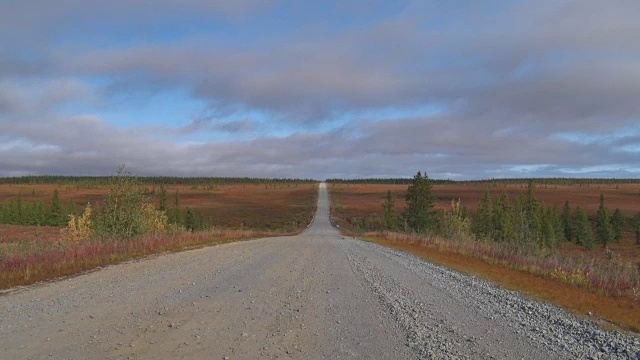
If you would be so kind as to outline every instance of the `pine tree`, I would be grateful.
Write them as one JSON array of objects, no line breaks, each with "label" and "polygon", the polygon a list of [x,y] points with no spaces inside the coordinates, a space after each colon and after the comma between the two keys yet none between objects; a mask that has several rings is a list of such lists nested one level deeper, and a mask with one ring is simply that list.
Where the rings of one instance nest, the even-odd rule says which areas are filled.
[{"label": "pine tree", "polygon": [[178,225],[184,225],[183,221],[185,219],[184,218],[180,209],[179,198],[179,194],[178,190],[176,190],[174,198],[174,203],[172,208],[167,210],[168,214],[169,222],[170,223]]},{"label": "pine tree", "polygon": [[186,229],[191,231],[195,231],[196,225],[196,217],[194,212],[192,208],[191,209],[190,207],[186,209],[184,219],[184,225]]},{"label": "pine tree", "polygon": [[24,206],[23,207],[22,194],[20,193],[19,192],[16,204],[17,213],[16,218],[16,223],[19,225],[28,225],[27,220],[27,215],[26,217]]},{"label": "pine tree", "polygon": [[492,205],[493,205],[491,196],[488,188],[485,188],[485,190],[477,208],[476,215],[474,218],[474,223],[473,228],[477,238],[480,239],[489,239],[492,234]]},{"label": "pine tree", "polygon": [[635,217],[635,226],[636,240],[636,244],[639,245],[640,245],[640,213],[638,213]]},{"label": "pine tree", "polygon": [[522,208],[524,212],[524,216],[528,223],[528,232],[529,240],[537,240],[539,246],[544,244],[543,235],[543,230],[544,212],[535,196],[536,186],[533,180],[529,180],[526,193],[522,203]]},{"label": "pine tree", "polygon": [[47,220],[48,225],[53,226],[64,226],[66,223],[63,207],[59,197],[59,193],[57,189],[55,189],[53,195],[51,204],[49,208]]},{"label": "pine tree", "polygon": [[613,233],[613,237],[614,241],[618,242],[622,241],[624,224],[625,220],[623,215],[620,209],[616,208],[612,216],[611,221],[611,225]]},{"label": "pine tree", "polygon": [[562,221],[562,215],[556,203],[554,206],[550,208],[550,218],[551,224],[553,228],[553,242],[552,246],[557,247],[565,236],[564,233],[564,227]]},{"label": "pine tree", "polygon": [[600,205],[597,214],[597,235],[598,241],[602,243],[605,248],[611,240],[613,235],[611,227],[610,220],[607,209],[604,204],[604,197],[602,193],[600,196]]},{"label": "pine tree", "polygon": [[395,204],[395,200],[390,190],[388,190],[385,200],[383,204],[383,221],[385,230],[391,231],[395,231],[398,225],[397,222],[397,217],[394,206]]},{"label": "pine tree", "polygon": [[32,219],[33,225],[41,226],[46,224],[46,215],[45,206],[43,201],[39,201],[33,204]]},{"label": "pine tree", "polygon": [[533,214],[537,211],[538,202],[535,196],[535,192],[536,188],[535,184],[533,180],[529,180],[527,188],[525,207],[526,210],[528,214]]},{"label": "pine tree", "polygon": [[574,240],[574,235],[573,222],[570,205],[569,201],[567,200],[564,205],[562,214],[561,219],[563,229],[564,237],[568,242]]},{"label": "pine tree", "polygon": [[68,205],[67,208],[67,215],[74,215],[74,216],[78,215],[78,210],[76,202],[72,199],[73,200],[70,200]]},{"label": "pine tree", "polygon": [[539,246],[545,245],[545,234],[550,229],[544,229],[545,215],[544,207],[537,199],[535,195],[536,186],[531,179],[527,186],[527,192],[520,193],[511,212],[512,214],[515,232],[515,236],[518,241],[522,243],[535,243]]},{"label": "pine tree", "polygon": [[494,200],[492,208],[492,219],[490,229],[492,235],[491,239],[500,242],[510,241],[514,240],[514,231],[509,202],[507,193],[503,191],[501,195]]},{"label": "pine tree", "polygon": [[421,172],[418,172],[414,178],[412,183],[408,188],[406,197],[407,207],[405,211],[405,216],[410,230],[419,233],[424,233],[432,229],[434,225],[434,219],[433,208],[435,204],[435,199],[432,193],[432,187],[431,182],[427,175],[422,176]]},{"label": "pine tree", "polygon": [[167,191],[163,184],[162,186],[161,184],[160,192],[160,196],[159,194],[160,199],[159,210],[163,211],[167,210]]},{"label": "pine tree", "polygon": [[11,200],[7,202],[7,223],[10,224],[18,224],[19,219],[17,202],[15,200]]},{"label": "pine tree", "polygon": [[366,215],[362,217],[361,222],[360,229],[364,232],[369,232],[370,228],[368,216]]},{"label": "pine tree", "polygon": [[579,207],[576,208],[575,221],[575,238],[577,243],[583,246],[588,249],[593,249],[595,245],[594,241],[593,234],[586,211],[585,211]]},{"label": "pine tree", "polygon": [[560,211],[557,206],[550,207],[548,206],[542,206],[540,211],[541,213],[541,242],[545,247],[552,248],[556,247],[564,236],[564,230],[562,224]]}]

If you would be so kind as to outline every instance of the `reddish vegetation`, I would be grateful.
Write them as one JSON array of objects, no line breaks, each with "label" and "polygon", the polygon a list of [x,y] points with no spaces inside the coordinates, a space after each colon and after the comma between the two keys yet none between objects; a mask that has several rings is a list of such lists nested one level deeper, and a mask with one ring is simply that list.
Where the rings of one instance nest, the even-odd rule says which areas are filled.
[{"label": "reddish vegetation", "polygon": [[39,227],[35,226],[8,225],[0,224],[0,243],[5,243],[29,240],[36,240],[51,243],[57,242],[60,238],[60,228],[56,227],[42,226]]},{"label": "reddish vegetation", "polygon": [[[572,208],[579,206],[587,210],[591,217],[595,217],[599,204],[600,193],[604,194],[607,207],[611,214],[615,208],[620,208],[626,217],[631,217],[640,212],[640,184],[600,185],[538,185],[536,192],[537,198],[547,204],[557,204],[561,208],[568,199]],[[337,221],[342,226],[349,226],[344,220],[350,217],[359,217],[365,215],[373,217],[382,216],[382,206],[386,191],[391,190],[396,199],[395,206],[397,213],[402,212],[406,205],[404,200],[408,185],[364,184],[331,184],[330,189],[332,200],[336,200],[337,204],[332,201],[332,205],[341,205],[340,215]],[[452,199],[461,199],[461,203],[473,214],[486,187],[486,184],[466,184],[464,185],[433,185],[433,191],[437,198],[436,209],[443,209],[450,208]],[[631,229],[627,229],[621,242],[609,244],[609,248],[625,259],[636,263],[640,262],[640,246],[635,245],[635,236]],[[601,247],[590,251],[571,243],[566,242],[561,245],[560,253],[578,255],[594,255],[604,258],[605,250]],[[505,190],[511,199],[515,199],[521,192],[525,191],[527,183],[505,185],[499,184],[495,187],[489,188],[494,196]]]},{"label": "reddish vegetation", "polygon": [[315,211],[316,200],[317,196],[315,184],[301,184],[297,185],[277,184],[273,185],[257,184],[234,184],[215,187],[213,190],[194,189],[190,186],[172,186],[168,188],[170,206],[172,202],[172,196],[178,189],[180,196],[180,207],[191,207],[211,221],[214,225],[229,228],[243,228],[277,230],[284,229],[290,231],[308,225]]},{"label": "reddish vegetation", "polygon": [[593,292],[613,297],[625,297],[640,301],[640,274],[635,266],[624,261],[612,254],[608,259],[599,260],[588,257],[575,257],[528,250],[516,246],[502,245],[491,242],[471,241],[455,241],[410,234],[383,232],[381,233],[367,233],[365,236],[400,244],[406,244],[429,248],[445,253],[453,253],[482,260],[487,263],[522,271],[593,291]]},{"label": "reddish vegetation", "polygon": [[[632,230],[628,229],[622,242],[610,244],[608,252],[600,246],[594,250],[587,250],[572,243],[564,242],[556,254],[530,254],[489,243],[449,241],[391,233],[374,233],[366,234],[372,241],[411,252],[449,267],[497,281],[509,288],[523,291],[565,307],[581,314],[590,312],[635,331],[640,331],[640,291],[639,286],[640,246],[636,245]],[[372,223],[382,216],[382,206],[386,191],[391,190],[396,199],[396,210],[399,214],[404,210],[407,185],[353,184],[330,185],[332,216],[344,231],[350,229],[349,219],[359,219],[366,215]],[[608,209],[620,208],[628,218],[640,212],[640,184],[615,185],[566,186],[544,185],[537,188],[537,198],[548,204],[557,203],[560,208],[568,199],[572,207],[579,206],[587,210],[591,216],[595,216],[599,203],[600,192],[604,194]],[[436,204],[437,209],[449,208],[452,199],[460,199],[473,215],[485,188],[482,184],[461,185],[433,185],[433,191],[438,200]],[[513,199],[527,187],[524,183],[489,188],[495,196],[504,190]]]},{"label": "reddish vegetation", "polygon": [[[180,208],[191,207],[215,226],[215,230],[196,233],[183,233],[176,235],[150,236],[128,241],[88,242],[66,247],[60,244],[60,228],[28,226],[0,225],[0,288],[6,288],[55,278],[151,254],[242,239],[289,234],[303,229],[310,222],[315,211],[317,195],[317,184],[275,183],[267,184],[231,184],[208,187],[185,185],[171,185],[167,187],[168,197],[167,206],[173,206],[175,192],[179,191]],[[49,185],[0,185],[0,202],[15,198],[21,193],[25,202],[42,200],[49,203],[56,188],[64,204],[74,200],[78,205],[101,203],[107,192],[105,187],[87,189],[73,187]],[[147,186],[153,200],[159,202],[159,186]]]},{"label": "reddish vegetation", "polygon": [[107,265],[114,264],[131,259],[153,254],[227,242],[236,240],[269,236],[275,234],[245,230],[213,230],[208,232],[190,233],[185,233],[174,236],[165,235],[161,236],[149,236],[129,241],[89,242],[76,245],[70,248],[65,248],[54,246],[42,251],[0,257],[0,289],[23,285],[69,275]]},{"label": "reddish vegetation", "polygon": [[[293,184],[276,182],[269,184],[234,184],[218,185],[210,187],[185,185],[167,185],[168,206],[173,206],[176,191],[178,191],[181,208],[191,207],[195,210],[214,226],[218,227],[239,229],[243,228],[282,231],[288,232],[307,225],[315,212],[316,185],[308,183]],[[71,186],[43,185],[18,185],[0,184],[0,203],[15,198],[21,193],[25,202],[40,201],[50,202],[55,189],[59,190],[60,199],[65,205],[72,200],[82,207],[90,202],[94,204],[101,202],[108,191],[106,187],[92,188],[88,189]],[[158,204],[160,186],[147,185],[147,189],[153,194],[152,199]]]},{"label": "reddish vegetation", "polygon": [[[538,185],[536,191],[536,197],[546,204],[563,206],[565,201],[569,200],[572,207],[579,206],[587,210],[589,214],[594,215],[598,210],[600,193],[604,194],[606,201],[606,206],[610,209],[620,208],[626,216],[630,217],[640,212],[640,184],[600,185]],[[345,207],[381,214],[383,198],[387,191],[391,190],[396,199],[396,207],[400,212],[405,206],[404,200],[408,185],[366,184],[330,184],[331,192],[338,195],[340,201]],[[449,208],[452,199],[461,199],[462,205],[466,206],[473,214],[488,184],[479,184],[449,185],[433,185],[433,194],[437,197],[436,208],[440,209]],[[527,183],[519,184],[499,184],[494,187],[489,185],[489,189],[494,196],[506,191],[510,198],[514,199],[522,192],[526,190]]]},{"label": "reddish vegetation", "polygon": [[443,251],[433,248],[395,242],[377,238],[371,240],[379,244],[411,252],[416,255],[462,272],[474,274],[479,277],[498,282],[502,286],[509,289],[523,292],[538,299],[555,303],[579,315],[583,316],[591,312],[594,316],[603,318],[627,329],[640,332],[640,302],[627,298],[614,298],[575,287],[556,281],[522,271],[507,268],[478,259],[455,253]]}]

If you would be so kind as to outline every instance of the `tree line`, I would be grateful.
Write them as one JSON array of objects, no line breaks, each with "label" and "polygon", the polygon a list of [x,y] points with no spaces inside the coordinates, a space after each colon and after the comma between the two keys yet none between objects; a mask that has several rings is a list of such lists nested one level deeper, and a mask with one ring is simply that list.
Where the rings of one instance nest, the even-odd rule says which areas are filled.
[{"label": "tree line", "polygon": [[[596,217],[591,220],[585,210],[579,207],[574,208],[566,201],[562,210],[556,205],[547,205],[536,198],[534,181],[530,180],[526,190],[515,199],[510,199],[505,191],[494,197],[487,188],[479,203],[475,216],[471,216],[465,207],[458,201],[453,200],[450,210],[438,211],[433,208],[436,200],[432,190],[432,182],[427,175],[418,172],[407,189],[406,206],[403,213],[396,213],[395,208],[395,200],[390,190],[386,194],[383,204],[382,226],[385,230],[436,235],[452,239],[471,238],[502,243],[515,243],[555,249],[563,241],[573,241],[586,248],[594,248],[597,242],[606,246],[612,242],[619,242],[622,238],[624,229],[630,224],[635,233],[637,243],[640,244],[640,213],[630,220],[624,217],[620,209],[615,209],[611,214],[605,204],[605,197],[600,195],[600,204]],[[365,217],[360,227],[367,231],[370,224]]]},{"label": "tree line", "polygon": [[[104,221],[95,220],[111,218],[115,223],[128,217],[132,217],[137,214],[154,217],[153,213],[147,209],[146,214],[143,208],[149,201],[147,189],[141,187],[136,178],[130,177],[125,173],[120,173],[115,179],[111,178],[109,186],[110,190],[103,204],[93,204],[90,211],[94,225],[105,225],[99,232],[106,234],[114,232],[117,226],[106,225]],[[0,224],[35,226],[53,226],[60,227],[67,226],[71,218],[78,220],[79,211],[83,211],[72,199],[66,206],[60,199],[59,192],[56,188],[53,193],[51,201],[47,204],[43,201],[28,202],[24,200],[22,194],[18,194],[17,199],[12,199],[0,204]],[[178,190],[172,197],[170,205],[166,187],[161,184],[159,194],[160,203],[157,209],[165,215],[167,224],[193,231],[211,228],[210,221],[190,207],[184,209],[180,208],[180,199]],[[140,231],[133,229],[124,232],[133,235]]]},{"label": "tree line", "polygon": [[[244,184],[301,183],[315,183],[318,181],[311,179],[298,179],[276,178],[272,179],[264,178],[236,177],[171,177],[165,176],[153,177],[135,176],[136,180],[139,184],[148,185],[207,185],[212,184],[219,185],[239,183]],[[89,187],[104,186],[110,183],[111,177],[107,176],[54,176],[45,175],[41,176],[5,177],[0,177],[0,184],[43,184],[66,185],[80,185],[84,187]]]},{"label": "tree line", "polygon": [[62,226],[66,225],[69,214],[76,214],[78,210],[75,201],[70,201],[66,206],[60,201],[58,189],[55,189],[51,201],[48,205],[44,201],[30,202],[25,201],[20,193],[16,199],[12,199],[0,204],[0,224],[22,225],[33,226]]},{"label": "tree line", "polygon": [[[625,179],[615,178],[501,178],[495,179],[472,180],[431,179],[430,180],[433,185],[444,185],[448,184],[461,185],[467,184],[472,185],[484,185],[491,184],[495,185],[514,184],[519,184],[531,182],[542,185],[611,185],[636,184],[640,183],[640,179],[629,178]],[[361,184],[391,184],[408,185],[414,182],[414,178],[368,178],[366,179],[329,179],[325,181],[328,183]]]}]

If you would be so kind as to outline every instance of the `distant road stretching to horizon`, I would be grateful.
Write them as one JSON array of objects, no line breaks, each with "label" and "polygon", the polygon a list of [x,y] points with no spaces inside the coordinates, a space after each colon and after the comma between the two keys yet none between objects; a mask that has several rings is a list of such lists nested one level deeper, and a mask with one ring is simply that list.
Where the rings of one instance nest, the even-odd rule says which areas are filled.
[{"label": "distant road stretching to horizon", "polygon": [[320,185],[317,214],[312,224],[301,235],[246,241],[159,256],[114,266],[65,280],[20,289],[0,297],[0,357],[8,359],[180,359],[335,359],[339,358],[394,359],[516,359],[639,358],[640,342],[630,335],[606,331],[553,306],[528,300],[516,293],[501,289],[484,281],[431,264],[408,254],[342,236],[330,223],[327,189],[324,183]]}]

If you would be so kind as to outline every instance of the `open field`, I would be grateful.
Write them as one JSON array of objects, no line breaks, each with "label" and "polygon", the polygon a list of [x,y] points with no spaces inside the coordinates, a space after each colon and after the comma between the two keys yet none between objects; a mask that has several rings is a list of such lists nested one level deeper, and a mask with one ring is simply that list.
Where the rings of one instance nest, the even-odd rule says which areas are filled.
[{"label": "open field", "polygon": [[[230,184],[210,186],[179,185],[167,185],[168,205],[172,207],[177,190],[179,197],[179,204],[182,209],[190,207],[214,227],[238,229],[242,228],[288,232],[296,231],[309,223],[315,209],[316,193],[317,185],[310,183],[281,183],[275,182],[267,184]],[[105,186],[86,188],[72,185],[34,184],[0,184],[0,203],[17,198],[21,193],[23,202],[43,201],[47,203],[51,201],[54,190],[58,189],[60,198],[63,203],[75,202],[79,208],[89,203],[100,204],[109,190]],[[158,205],[160,186],[146,185],[149,195],[154,202]]]},{"label": "open field", "polygon": [[[90,241],[77,244],[61,244],[61,228],[44,226],[0,225],[0,289],[45,280],[164,251],[175,251],[196,246],[216,244],[233,240],[298,233],[309,224],[315,211],[318,185],[309,183],[274,183],[267,184],[229,184],[210,187],[187,185],[167,185],[168,205],[172,206],[175,193],[179,192],[179,203],[181,208],[191,207],[214,228],[209,231],[196,233],[182,232],[159,235],[152,235],[125,241]],[[58,189],[61,200],[65,205],[73,201],[80,207],[87,203],[100,204],[108,191],[106,187],[80,188],[73,186],[39,185],[15,185],[1,184],[0,189],[0,203],[17,197],[21,193],[23,202],[43,201],[47,203],[51,200],[54,190]],[[159,202],[159,186],[146,186],[152,202]]]},{"label": "open field", "polygon": [[[329,188],[332,199],[332,215],[340,226],[348,230],[354,230],[350,223],[357,223],[366,215],[374,231],[376,225],[380,226],[380,221],[383,211],[382,206],[386,192],[390,189],[394,196],[396,212],[400,213],[406,208],[405,197],[408,185],[368,184],[330,184]],[[587,211],[590,217],[595,217],[599,204],[599,197],[601,193],[605,195],[605,203],[611,214],[615,208],[620,208],[625,217],[631,217],[640,212],[640,184],[617,184],[593,185],[538,185],[536,191],[536,198],[549,205],[557,204],[561,209],[567,199],[572,207],[579,206]],[[433,192],[437,199],[435,209],[448,209],[451,205],[451,200],[458,199],[473,215],[487,185],[473,183],[462,185],[433,185]],[[626,227],[623,240],[619,243],[611,243],[608,247],[629,261],[640,262],[640,246],[635,245],[635,235],[630,227]],[[488,184],[493,197],[505,190],[510,199],[515,199],[520,193],[525,191],[527,183],[517,184],[498,184],[494,186]],[[563,242],[560,250],[566,254],[587,255],[597,254],[604,257],[606,252],[600,247],[590,251],[569,242]]]},{"label": "open field", "polygon": [[[376,226],[381,226],[382,206],[386,192],[391,189],[396,201],[395,205],[396,213],[404,211],[407,185],[365,184],[331,184],[329,188],[332,202],[332,219],[346,234],[364,236],[377,243],[407,251],[449,267],[495,281],[508,288],[525,292],[537,298],[553,302],[579,314],[591,313],[629,329],[640,331],[640,318],[627,314],[637,314],[640,301],[638,289],[640,258],[640,246],[635,244],[635,237],[630,227],[626,227],[625,236],[620,243],[610,243],[607,250],[600,245],[590,251],[572,242],[563,241],[556,251],[542,250],[539,254],[522,252],[490,242],[449,241],[443,239],[383,232],[376,232]],[[604,194],[610,212],[619,207],[627,218],[640,212],[640,184],[619,185],[586,185],[580,186],[542,185],[537,188],[536,197],[543,202],[562,206],[566,200],[587,210],[591,217],[595,217],[599,204],[600,192]],[[456,185],[433,185],[433,191],[437,199],[435,209],[448,209],[452,199],[459,198],[473,216],[486,186],[477,184]],[[513,199],[526,189],[526,183],[502,185],[490,188],[494,196],[504,190]],[[365,216],[372,232],[363,233],[359,226]]]},{"label": "open field", "polygon": [[[579,206],[594,215],[598,209],[600,193],[604,194],[606,201],[606,206],[611,210],[619,207],[625,216],[632,216],[640,212],[640,184],[610,184],[602,185],[593,184],[589,185],[536,185],[536,197],[543,202],[550,205],[556,204],[561,208],[567,199],[573,207]],[[381,214],[384,196],[389,189],[396,198],[396,209],[401,212],[405,205],[404,199],[408,185],[382,184],[338,184],[329,185],[332,194],[336,194],[341,202],[346,208],[371,214]],[[487,187],[493,195],[499,195],[503,190],[507,192],[509,198],[514,199],[522,192],[526,191],[527,182],[517,184],[495,184],[497,185],[474,183],[460,185],[456,184],[438,185],[433,185],[434,194],[437,198],[436,209],[444,209],[450,207],[451,200],[460,199],[462,204],[468,208],[472,213],[476,210],[479,201]]]}]

